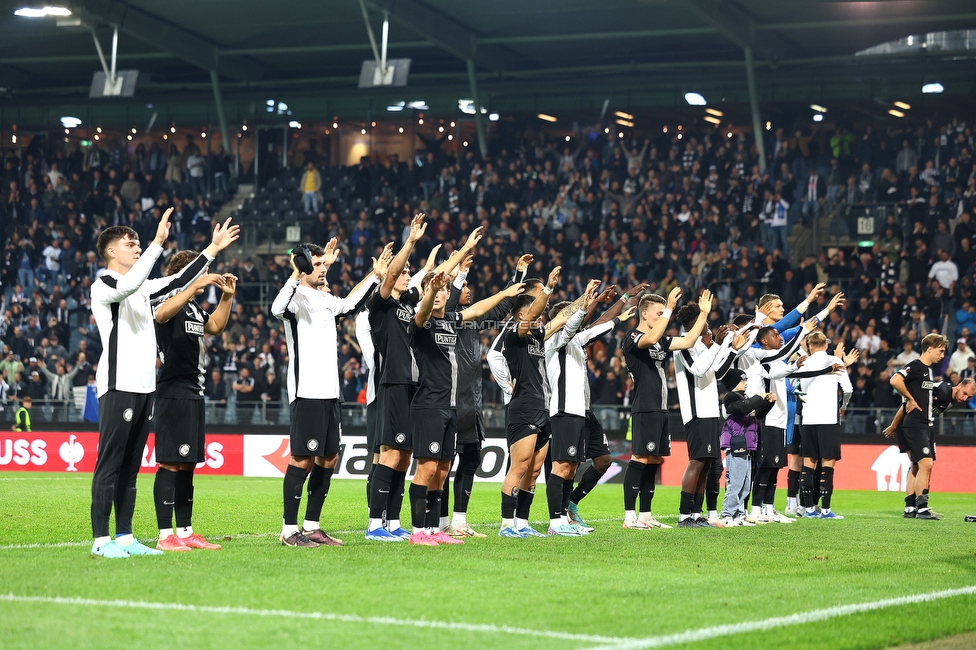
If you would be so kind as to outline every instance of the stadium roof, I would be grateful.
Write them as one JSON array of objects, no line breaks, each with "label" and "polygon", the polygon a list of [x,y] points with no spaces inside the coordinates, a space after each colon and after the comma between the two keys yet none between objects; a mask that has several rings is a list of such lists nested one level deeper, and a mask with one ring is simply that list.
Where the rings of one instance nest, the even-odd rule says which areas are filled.
[{"label": "stadium roof", "polygon": [[55,18],[30,19],[13,15],[30,0],[0,0],[0,108],[71,104],[113,107],[157,101],[181,105],[187,113],[213,104],[211,71],[215,71],[231,117],[261,109],[262,98],[286,98],[310,117],[382,109],[388,103],[422,98],[435,110],[456,110],[457,99],[470,96],[468,60],[473,62],[482,104],[496,110],[551,110],[599,106],[610,95],[623,106],[682,105],[684,92],[695,91],[735,103],[748,103],[744,48],[753,52],[760,101],[861,100],[919,95],[923,81],[940,80],[949,94],[974,95],[973,50],[949,51],[937,48],[855,57],[860,50],[913,35],[976,27],[976,5],[970,0],[892,0],[876,2],[764,0],[569,0],[473,2],[469,0],[365,0],[365,7],[378,39],[385,11],[390,17],[390,57],[413,59],[407,88],[362,91],[357,88],[361,61],[373,58],[360,3],[356,0],[264,2],[245,0],[127,0],[90,0],[66,3],[75,16],[94,27],[105,51],[110,51],[113,25],[119,26],[119,67],[141,70],[135,99],[87,100],[92,73],[101,68],[90,32],[83,26],[59,27]]}]

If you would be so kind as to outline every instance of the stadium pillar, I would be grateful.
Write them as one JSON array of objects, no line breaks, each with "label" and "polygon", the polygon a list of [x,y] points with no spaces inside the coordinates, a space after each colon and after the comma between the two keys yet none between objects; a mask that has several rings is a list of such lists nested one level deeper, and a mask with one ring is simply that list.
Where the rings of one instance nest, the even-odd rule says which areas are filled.
[{"label": "stadium pillar", "polygon": [[755,141],[759,157],[759,163],[760,173],[765,173],[766,169],[766,158],[762,125],[759,109],[754,70],[753,52],[750,46],[744,47],[747,79],[754,134]]},{"label": "stadium pillar", "polygon": [[475,111],[474,118],[477,134],[479,149],[483,161],[487,155],[487,146],[484,126],[480,103],[477,88],[475,64],[472,58],[466,60],[470,87]]},{"label": "stadium pillar", "polygon": [[225,116],[219,84],[219,78],[216,70],[211,69],[210,74],[214,96],[223,144],[225,152],[229,154],[231,149],[228,135],[227,124]]}]

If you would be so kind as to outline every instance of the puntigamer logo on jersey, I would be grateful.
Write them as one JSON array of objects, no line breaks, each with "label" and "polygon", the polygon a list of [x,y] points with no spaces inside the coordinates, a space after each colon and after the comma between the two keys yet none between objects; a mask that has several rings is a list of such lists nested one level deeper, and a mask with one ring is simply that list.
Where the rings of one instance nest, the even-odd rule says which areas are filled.
[{"label": "puntigamer logo on jersey", "polygon": [[456,335],[450,334],[439,333],[435,333],[434,336],[435,343],[439,345],[453,346],[456,345],[456,341],[457,339]]},{"label": "puntigamer logo on jersey", "polygon": [[185,321],[185,330],[187,334],[198,336],[204,336],[204,326],[202,323],[190,321]]}]

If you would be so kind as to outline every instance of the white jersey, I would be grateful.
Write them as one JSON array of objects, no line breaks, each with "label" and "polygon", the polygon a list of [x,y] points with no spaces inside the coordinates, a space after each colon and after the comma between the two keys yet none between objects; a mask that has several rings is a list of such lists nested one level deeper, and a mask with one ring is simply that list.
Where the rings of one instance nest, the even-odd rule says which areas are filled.
[{"label": "white jersey", "polygon": [[366,366],[368,370],[366,397],[367,406],[375,400],[375,377],[376,373],[375,350],[371,334],[371,327],[369,321],[369,313],[368,309],[364,309],[355,318],[357,340],[361,350],[363,362]]},{"label": "white jersey", "polygon": [[801,328],[796,336],[777,350],[768,350],[752,348],[751,352],[759,362],[761,383],[760,392],[775,393],[776,400],[767,415],[764,422],[768,426],[786,429],[788,417],[787,408],[787,388],[786,377],[797,371],[797,365],[785,361],[800,349],[800,344],[807,334],[806,330]]},{"label": "white jersey", "polygon": [[147,280],[162,251],[159,245],[151,243],[125,275],[108,270],[91,285],[91,306],[102,343],[102,350],[96,372],[97,393],[99,397],[112,390],[143,394],[153,393],[156,388],[156,370],[157,348],[152,305],[166,300],[189,286],[204,272],[214,259],[203,253],[174,276],[159,279]]},{"label": "white jersey", "polygon": [[565,414],[584,417],[587,402],[584,392],[588,394],[585,353],[580,345],[572,346],[571,342],[578,336],[577,332],[587,312],[577,310],[568,318],[564,327],[550,337],[545,343],[546,371],[550,387],[549,404],[550,416]]},{"label": "white jersey", "polygon": [[707,348],[700,337],[691,349],[676,351],[674,357],[676,384],[683,423],[688,424],[692,419],[721,418],[717,379],[728,370],[734,357],[734,350],[730,347],[735,337],[729,334],[721,345],[715,344]]},{"label": "white jersey", "polygon": [[513,327],[514,319],[510,318],[502,324],[499,333],[492,342],[486,355],[486,359],[493,379],[502,391],[503,402],[506,406],[512,398],[514,391],[511,381],[511,373],[504,355],[504,336]]},{"label": "white jersey", "polygon": [[[853,390],[847,371],[840,373],[833,373],[800,380],[800,388],[805,394],[803,408],[803,425],[836,424],[840,422],[840,409],[845,408]],[[845,365],[842,360],[822,350],[811,354],[800,369],[801,372],[815,371],[836,365]],[[842,390],[844,397],[842,406],[837,393],[838,385]]]},{"label": "white jersey", "polygon": [[305,399],[340,399],[336,317],[354,311],[368,295],[376,280],[372,276],[361,287],[344,298],[339,298],[325,291],[313,289],[300,284],[298,280],[289,277],[272,304],[272,314],[286,324],[285,332],[289,355],[287,382],[289,401],[293,402],[298,397]]}]

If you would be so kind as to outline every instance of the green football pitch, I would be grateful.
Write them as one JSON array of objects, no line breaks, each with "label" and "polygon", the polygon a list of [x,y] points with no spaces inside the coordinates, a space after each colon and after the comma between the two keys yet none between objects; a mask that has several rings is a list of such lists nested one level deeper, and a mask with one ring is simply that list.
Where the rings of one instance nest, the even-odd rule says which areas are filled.
[{"label": "green football pitch", "polygon": [[[682,645],[711,648],[876,648],[976,631],[976,523],[964,523],[963,515],[976,514],[976,497],[962,494],[934,494],[932,505],[947,516],[941,521],[903,520],[899,494],[836,492],[833,503],[845,521],[806,520],[748,528],[629,531],[621,529],[621,486],[601,485],[581,504],[581,512],[597,530],[584,538],[502,539],[497,536],[499,485],[476,483],[468,520],[490,537],[455,546],[432,548],[364,541],[365,483],[335,480],[325,507],[322,525],[346,542],[343,548],[296,549],[279,546],[281,482],[273,479],[197,477],[193,528],[225,548],[114,561],[90,558],[89,501],[90,475],[6,473],[0,473],[0,647],[238,647],[420,647],[645,648]],[[151,475],[140,476],[134,532],[149,545],[155,544]],[[659,488],[654,503],[656,517],[673,525],[679,499],[676,488]],[[545,499],[541,485],[532,512],[544,531]]]}]

